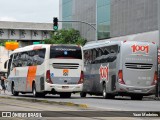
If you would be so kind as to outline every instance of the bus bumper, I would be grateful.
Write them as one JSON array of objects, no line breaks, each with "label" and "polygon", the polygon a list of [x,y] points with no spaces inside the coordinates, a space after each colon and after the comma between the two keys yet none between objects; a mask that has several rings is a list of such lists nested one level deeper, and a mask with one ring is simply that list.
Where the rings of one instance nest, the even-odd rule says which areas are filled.
[{"label": "bus bumper", "polygon": [[121,94],[119,93],[126,94],[143,94],[145,96],[146,95],[150,95],[155,94],[156,90],[156,88],[153,84],[153,86],[143,87],[127,86],[128,85],[119,84],[119,86],[117,90],[118,93]]},{"label": "bus bumper", "polygon": [[58,92],[56,93],[61,92],[72,92],[70,93],[74,92],[72,93],[77,92],[81,92],[83,88],[83,84],[70,85],[64,84],[50,84],[45,87],[46,89],[44,90],[49,91]]}]

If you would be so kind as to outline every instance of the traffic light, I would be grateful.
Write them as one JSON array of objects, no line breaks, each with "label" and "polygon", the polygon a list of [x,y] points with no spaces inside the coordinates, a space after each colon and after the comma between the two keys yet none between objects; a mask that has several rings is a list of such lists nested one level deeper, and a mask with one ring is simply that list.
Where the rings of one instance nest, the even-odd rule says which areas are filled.
[{"label": "traffic light", "polygon": [[58,19],[59,18],[55,17],[53,19],[53,28],[54,30],[58,30]]}]

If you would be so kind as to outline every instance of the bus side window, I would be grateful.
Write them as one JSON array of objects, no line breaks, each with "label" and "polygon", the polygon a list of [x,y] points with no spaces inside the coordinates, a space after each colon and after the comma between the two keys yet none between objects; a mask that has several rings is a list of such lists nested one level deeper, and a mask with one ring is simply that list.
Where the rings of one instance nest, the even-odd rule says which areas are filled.
[{"label": "bus side window", "polygon": [[96,58],[96,50],[94,48],[92,51],[92,64],[93,64]]},{"label": "bus side window", "polygon": [[28,59],[27,66],[32,66],[33,64],[33,60],[34,52],[32,51],[28,51]]},{"label": "bus side window", "polygon": [[33,61],[33,65],[38,65],[38,59],[39,55],[38,54],[38,50],[34,50]]},{"label": "bus side window", "polygon": [[87,50],[85,51],[84,52],[84,58],[85,60],[84,62],[87,66],[87,64],[91,64],[92,58],[92,51],[91,50]]},{"label": "bus side window", "polygon": [[44,62],[45,54],[45,49],[40,49],[38,52],[38,65],[40,65]]},{"label": "bus side window", "polygon": [[18,59],[17,58],[18,54],[16,53],[15,52],[12,64],[12,70],[13,68],[18,66]]},{"label": "bus side window", "polygon": [[12,64],[11,66],[13,59],[13,55],[11,55],[9,60],[8,63],[8,64],[7,77],[9,76],[10,72],[12,69]]},{"label": "bus side window", "polygon": [[28,60],[28,52],[23,52],[21,56],[22,64],[22,66],[25,66],[23,67],[27,66],[28,62],[27,64]]},{"label": "bus side window", "polygon": [[18,63],[17,67],[22,67],[22,62],[21,53],[18,53],[18,55],[16,59],[17,59]]},{"label": "bus side window", "polygon": [[118,48],[119,50],[118,45],[113,45],[115,46],[110,46],[108,50],[109,50],[109,52],[108,56],[106,60],[106,62],[114,62],[112,61],[116,60],[118,52]]},{"label": "bus side window", "polygon": [[88,61],[88,55],[89,57],[88,51],[84,51],[84,64],[87,65]]}]

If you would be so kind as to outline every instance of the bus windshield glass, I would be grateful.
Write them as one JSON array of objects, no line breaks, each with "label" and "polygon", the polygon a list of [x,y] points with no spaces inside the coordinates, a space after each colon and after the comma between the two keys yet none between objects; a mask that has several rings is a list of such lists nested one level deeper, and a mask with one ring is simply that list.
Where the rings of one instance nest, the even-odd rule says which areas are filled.
[{"label": "bus windshield glass", "polygon": [[60,45],[62,46],[51,46],[50,49],[50,58],[55,58],[70,59],[82,59],[82,52],[81,47],[75,46],[66,46]]}]

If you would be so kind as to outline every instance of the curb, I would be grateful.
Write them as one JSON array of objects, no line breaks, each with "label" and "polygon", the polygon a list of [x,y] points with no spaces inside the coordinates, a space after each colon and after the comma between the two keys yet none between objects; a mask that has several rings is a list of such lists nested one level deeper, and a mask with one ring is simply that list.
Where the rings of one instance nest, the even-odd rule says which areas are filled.
[{"label": "curb", "polygon": [[19,100],[32,102],[36,102],[47,103],[52,104],[63,105],[73,107],[85,108],[84,109],[88,108],[88,105],[86,104],[77,104],[70,102],[61,102],[51,101],[38,99],[34,98],[36,99],[21,98],[15,98],[7,96],[0,96],[0,98],[10,99]]},{"label": "curb", "polygon": [[160,97],[150,96],[145,96],[144,98],[156,100],[160,100]]}]

